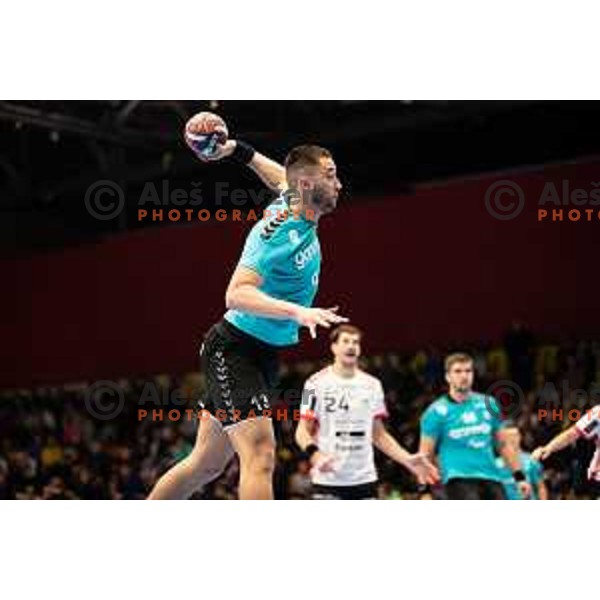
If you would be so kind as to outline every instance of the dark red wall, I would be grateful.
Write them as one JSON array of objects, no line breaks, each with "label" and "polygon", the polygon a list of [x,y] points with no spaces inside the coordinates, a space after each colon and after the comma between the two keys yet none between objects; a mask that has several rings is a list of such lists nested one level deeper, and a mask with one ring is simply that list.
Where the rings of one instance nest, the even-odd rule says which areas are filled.
[{"label": "dark red wall", "polygon": [[[540,334],[592,336],[600,334],[600,312],[596,295],[598,233],[600,222],[537,222],[537,201],[545,181],[568,179],[571,186],[590,190],[592,181],[600,182],[600,163],[591,163],[456,182],[419,189],[414,196],[355,200],[321,222],[320,234],[324,260],[318,304],[326,306],[335,303],[367,332],[366,344],[370,350],[422,347],[430,342],[498,339],[514,317],[525,320]],[[2,337],[0,386],[7,386],[193,369],[197,338],[224,310],[224,290],[238,256],[249,223],[214,223],[141,231],[98,244],[1,264],[4,293],[2,299],[3,316],[8,317]],[[497,179],[510,179],[519,183],[526,197],[524,212],[511,221],[496,220],[488,214],[484,201],[486,189]],[[304,338],[299,351],[307,356],[323,349],[324,341],[314,344]]]}]

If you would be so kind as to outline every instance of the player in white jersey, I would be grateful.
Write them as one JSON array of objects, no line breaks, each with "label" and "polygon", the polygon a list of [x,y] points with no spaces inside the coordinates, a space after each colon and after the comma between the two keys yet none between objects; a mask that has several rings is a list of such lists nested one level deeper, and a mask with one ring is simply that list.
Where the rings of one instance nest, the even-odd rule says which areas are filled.
[{"label": "player in white jersey", "polygon": [[313,467],[311,474],[314,492],[313,497],[321,499],[363,499],[376,497],[377,474],[374,459],[373,445],[413,473],[421,483],[435,483],[439,476],[436,468],[423,456],[409,453],[388,433],[381,420],[387,416],[382,385],[378,379],[358,368],[362,332],[354,326],[345,324],[337,327],[331,334],[331,349],[334,359],[333,364],[313,375],[305,383],[301,408],[301,419],[296,431],[296,440],[301,449],[306,452]]},{"label": "player in white jersey", "polygon": [[554,437],[549,443],[544,446],[539,447],[532,453],[532,457],[536,460],[545,460],[552,454],[561,450],[576,442],[578,439],[582,438],[592,442],[596,445],[596,450],[588,469],[588,479],[595,484],[596,488],[600,490],[600,404],[588,411],[571,427]]}]

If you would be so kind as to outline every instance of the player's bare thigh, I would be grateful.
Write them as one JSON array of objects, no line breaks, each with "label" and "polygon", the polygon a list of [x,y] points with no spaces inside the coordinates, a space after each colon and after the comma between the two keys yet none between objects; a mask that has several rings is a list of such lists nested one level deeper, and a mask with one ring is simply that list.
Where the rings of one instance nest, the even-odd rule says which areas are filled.
[{"label": "player's bare thigh", "polygon": [[234,449],[220,422],[212,416],[206,417],[203,416],[200,420],[194,448],[192,455],[196,458],[200,468],[209,468],[217,470],[222,470],[232,458],[234,454]]},{"label": "player's bare thigh", "polygon": [[257,417],[240,422],[225,428],[226,435],[228,436],[231,444],[240,457],[245,456],[252,456],[262,452],[268,452],[275,447],[275,439],[271,419],[263,417]]}]

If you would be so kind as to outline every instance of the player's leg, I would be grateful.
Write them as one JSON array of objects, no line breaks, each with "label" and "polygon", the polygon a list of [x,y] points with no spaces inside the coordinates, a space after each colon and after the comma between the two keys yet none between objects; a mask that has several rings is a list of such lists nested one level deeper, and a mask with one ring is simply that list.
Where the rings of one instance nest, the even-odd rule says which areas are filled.
[{"label": "player's leg", "polygon": [[313,488],[312,499],[317,500],[373,500],[377,499],[377,486],[376,482],[362,484],[343,486],[327,485],[313,484]]},{"label": "player's leg", "polygon": [[448,500],[475,500],[480,499],[479,481],[475,479],[459,478],[455,478],[448,481],[445,485],[445,492]]},{"label": "player's leg", "polygon": [[278,370],[277,350],[247,335],[225,321],[221,321],[215,328],[215,334],[205,344],[203,354],[208,389],[215,414],[219,419],[240,462],[239,499],[269,499],[273,497],[273,479],[275,448],[275,439],[271,420],[270,397],[275,388]]},{"label": "player's leg", "polygon": [[191,453],[184,459],[175,465],[161,477],[154,487],[148,498],[153,499],[186,499],[196,490],[219,476],[223,471],[233,456],[234,452],[227,435],[223,431],[222,426],[214,417],[200,420],[195,444]]},{"label": "player's leg", "polygon": [[481,499],[488,500],[506,500],[507,498],[504,488],[501,483],[489,480],[482,481],[482,490]]},{"label": "player's leg", "polygon": [[275,439],[272,424],[269,418],[260,417],[246,420],[226,428],[226,432],[233,447],[238,456],[240,464],[239,499],[273,499],[273,476],[275,461]]},{"label": "player's leg", "polygon": [[341,500],[342,498],[336,493],[336,489],[333,488],[333,486],[324,486],[316,484],[313,484],[312,489],[312,493],[311,498],[314,500]]}]

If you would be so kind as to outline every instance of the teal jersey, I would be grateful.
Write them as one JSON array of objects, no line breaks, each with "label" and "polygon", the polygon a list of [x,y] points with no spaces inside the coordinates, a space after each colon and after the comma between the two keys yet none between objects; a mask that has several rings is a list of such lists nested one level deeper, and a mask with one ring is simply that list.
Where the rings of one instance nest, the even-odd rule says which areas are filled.
[{"label": "teal jersey", "polygon": [[454,401],[447,395],[441,396],[428,407],[421,418],[421,433],[434,441],[439,461],[443,484],[454,478],[486,479],[501,482],[501,475],[496,465],[496,434],[503,426],[498,405],[494,397],[472,392],[463,402]]},{"label": "teal jersey", "polygon": [[[272,297],[307,307],[311,306],[318,288],[321,259],[321,252],[317,232],[317,221],[306,218],[304,214],[294,214],[289,208],[286,202],[279,197],[266,210],[270,211],[271,216],[256,223],[248,235],[238,266],[248,267],[258,273],[263,280],[260,290]],[[284,320],[269,318],[233,309],[226,312],[225,319],[242,331],[266,343],[277,346],[287,346],[297,343],[299,326],[294,320],[288,319]]]},{"label": "teal jersey", "polygon": [[[529,453],[521,452],[520,457],[522,469],[528,482],[532,488],[532,493],[530,499],[539,500],[538,487],[539,483],[543,480],[543,468],[541,464],[533,459]],[[508,499],[511,500],[523,499],[510,469],[505,463],[502,457],[498,457],[496,461],[497,467],[502,478],[502,482]]]}]

